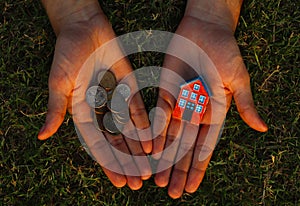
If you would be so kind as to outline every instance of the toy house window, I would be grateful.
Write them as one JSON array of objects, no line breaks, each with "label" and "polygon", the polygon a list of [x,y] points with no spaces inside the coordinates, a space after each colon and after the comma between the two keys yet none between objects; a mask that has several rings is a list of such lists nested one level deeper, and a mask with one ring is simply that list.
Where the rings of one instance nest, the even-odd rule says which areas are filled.
[{"label": "toy house window", "polygon": [[185,108],[186,100],[182,99],[180,99],[179,104],[178,102],[179,107]]},{"label": "toy house window", "polygon": [[202,112],[203,108],[203,106],[199,105],[197,105],[195,111],[195,112],[200,113]]},{"label": "toy house window", "polygon": [[193,90],[195,91],[199,91],[200,87],[200,85],[196,84],[194,84]]},{"label": "toy house window", "polygon": [[197,96],[197,94],[193,92],[192,91],[190,99],[192,100],[196,100]]},{"label": "toy house window", "polygon": [[183,90],[182,93],[183,98],[184,97],[188,97],[189,93],[189,91],[187,90]]},{"label": "toy house window", "polygon": [[202,95],[200,95],[199,100],[198,102],[202,104],[204,104],[206,97]]}]

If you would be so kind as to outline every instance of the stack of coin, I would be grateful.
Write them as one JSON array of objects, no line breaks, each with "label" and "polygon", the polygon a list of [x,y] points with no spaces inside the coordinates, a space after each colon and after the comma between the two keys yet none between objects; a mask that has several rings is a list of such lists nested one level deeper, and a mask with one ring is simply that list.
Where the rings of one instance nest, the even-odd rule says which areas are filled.
[{"label": "stack of coin", "polygon": [[90,107],[94,108],[96,116],[97,128],[102,131],[106,131],[112,134],[118,134],[122,131],[123,127],[130,119],[128,106],[127,101],[130,95],[131,91],[129,86],[125,84],[117,84],[116,79],[113,73],[108,70],[104,70],[106,71],[101,71],[98,75],[98,80],[99,84],[97,86],[93,86],[88,89],[86,93],[86,100]]}]

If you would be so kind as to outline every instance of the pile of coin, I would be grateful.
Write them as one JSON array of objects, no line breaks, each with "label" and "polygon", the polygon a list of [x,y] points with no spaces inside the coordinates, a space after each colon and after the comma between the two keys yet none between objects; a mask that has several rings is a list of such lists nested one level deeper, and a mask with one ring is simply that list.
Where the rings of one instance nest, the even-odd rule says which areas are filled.
[{"label": "pile of coin", "polygon": [[106,131],[112,134],[120,134],[124,126],[130,119],[128,106],[127,101],[130,95],[131,91],[129,86],[125,84],[117,84],[115,76],[111,71],[107,70],[99,71],[98,78],[98,85],[92,86],[86,91],[86,101],[90,107],[94,108],[96,116],[96,124],[101,131]]}]

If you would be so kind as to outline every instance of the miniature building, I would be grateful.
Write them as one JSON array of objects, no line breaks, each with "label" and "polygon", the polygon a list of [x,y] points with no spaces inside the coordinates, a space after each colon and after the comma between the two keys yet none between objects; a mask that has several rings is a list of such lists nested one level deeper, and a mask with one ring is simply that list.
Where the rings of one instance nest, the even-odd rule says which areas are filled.
[{"label": "miniature building", "polygon": [[175,108],[172,115],[174,119],[175,118],[185,120],[193,124],[199,125],[201,121],[206,109],[206,105],[208,104],[209,100],[209,94],[207,89],[204,83],[200,77],[195,79],[194,79],[180,86],[181,89],[177,100]]}]

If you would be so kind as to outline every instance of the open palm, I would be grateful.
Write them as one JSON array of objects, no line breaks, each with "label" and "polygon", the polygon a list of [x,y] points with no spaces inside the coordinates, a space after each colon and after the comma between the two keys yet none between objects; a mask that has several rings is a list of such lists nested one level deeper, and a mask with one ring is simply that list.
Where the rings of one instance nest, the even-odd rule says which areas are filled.
[{"label": "open palm", "polygon": [[[89,129],[95,136],[88,136],[85,140],[92,154],[101,165],[104,171],[114,185],[118,187],[122,187],[127,183],[130,188],[137,189],[142,186],[142,180],[149,178],[151,174],[151,170],[146,157],[144,162],[138,164],[131,158],[124,159],[116,156],[110,148],[109,143],[124,153],[143,156],[145,152],[150,152],[152,148],[152,141],[145,141],[141,145],[139,141],[132,140],[121,135],[112,135],[107,132],[100,132],[95,129],[93,118],[90,114],[92,110],[85,101],[85,91],[88,89],[89,81],[92,76],[92,72],[96,66],[94,61],[87,65],[87,62],[96,50],[104,45],[115,37],[114,31],[104,15],[98,14],[93,16],[87,21],[80,21],[69,24],[60,29],[57,35],[57,39],[54,56],[49,78],[49,92],[48,111],[45,123],[37,137],[42,140],[46,139],[55,133],[63,121],[67,110],[73,115],[74,123],[78,122],[78,119],[83,117],[85,122],[77,125],[80,131],[84,127]],[[131,117],[136,127],[141,128],[148,128],[149,124],[146,112],[140,95],[136,94],[133,98],[133,102],[130,106]],[[111,70],[115,75],[118,81],[132,71],[130,64],[124,57],[114,64],[110,62]],[[106,48],[104,52],[107,61],[118,59],[121,54],[120,50],[116,44],[114,48]],[[79,82],[80,74],[84,74],[83,81]],[[132,175],[133,170],[139,171],[137,176]],[[135,81],[127,83],[131,86],[135,87]]]},{"label": "open palm", "polygon": [[[252,128],[259,131],[266,131],[267,127],[258,115],[253,102],[250,86],[250,79],[239,50],[238,46],[231,30],[217,24],[208,22],[189,16],[185,16],[182,20],[175,34],[177,34],[186,38],[198,45],[207,55],[214,65],[215,71],[208,68],[202,68],[204,77],[212,93],[207,111],[200,126],[196,125],[172,117],[172,113],[176,99],[167,91],[160,89],[157,106],[163,108],[167,117],[167,125],[159,135],[153,140],[153,154],[159,154],[158,172],[155,177],[155,181],[157,185],[163,187],[169,185],[169,195],[174,198],[180,197],[184,190],[188,192],[194,192],[200,185],[214,148],[222,128],[222,123],[229,108],[233,96],[241,117]],[[186,80],[195,78],[197,74],[190,69],[190,66],[178,58],[169,55],[165,57],[164,66],[178,74]],[[178,89],[178,85],[169,82],[176,82],[176,78],[172,81],[167,73],[161,73],[161,84],[170,84],[164,88]],[[175,40],[170,45],[171,50],[180,50],[184,54],[189,53],[189,47],[186,48]],[[200,56],[193,51],[190,56],[197,65],[210,65],[200,62],[204,60]],[[156,116],[154,126],[161,124],[159,115]],[[175,144],[176,149],[166,152],[166,148]],[[162,171],[159,171],[167,165],[170,167]],[[199,158],[201,154],[205,158]]]}]

